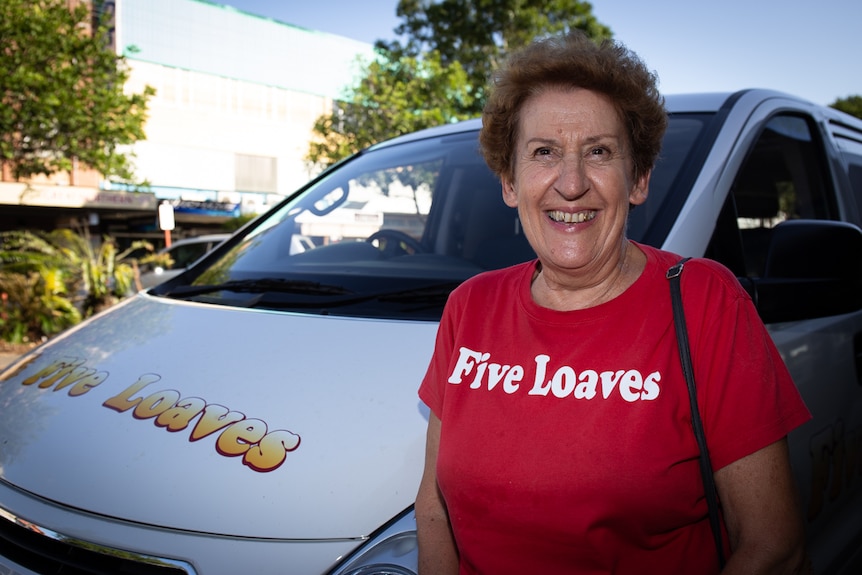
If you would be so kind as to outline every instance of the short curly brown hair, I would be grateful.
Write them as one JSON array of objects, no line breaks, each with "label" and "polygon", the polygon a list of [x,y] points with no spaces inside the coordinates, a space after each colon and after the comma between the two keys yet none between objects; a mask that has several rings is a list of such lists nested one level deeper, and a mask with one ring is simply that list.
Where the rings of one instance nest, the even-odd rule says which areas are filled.
[{"label": "short curly brown hair", "polygon": [[480,136],[481,151],[489,167],[499,176],[513,177],[514,152],[521,110],[525,101],[549,87],[584,88],[603,94],[611,100],[626,125],[634,161],[634,176],[638,178],[652,169],[658,156],[667,121],[664,99],[658,91],[656,74],[647,69],[641,58],[620,43],[610,40],[597,44],[582,32],[577,30],[564,35],[539,40],[512,54],[505,65],[494,74],[489,98],[484,108]]}]

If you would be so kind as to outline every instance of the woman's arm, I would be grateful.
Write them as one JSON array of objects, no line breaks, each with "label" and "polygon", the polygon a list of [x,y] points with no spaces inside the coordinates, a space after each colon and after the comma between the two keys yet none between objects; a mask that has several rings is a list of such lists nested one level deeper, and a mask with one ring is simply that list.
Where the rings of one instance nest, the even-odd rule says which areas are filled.
[{"label": "woman's arm", "polygon": [[716,484],[730,540],[731,553],[722,575],[741,574],[785,575],[809,573],[810,569],[804,547],[804,534],[795,486],[790,467],[787,440],[784,438],[715,472]]},{"label": "woman's arm", "polygon": [[431,412],[429,420],[426,441],[425,466],[415,504],[415,511],[419,549],[419,575],[458,574],[458,556],[445,504],[437,483],[436,466],[439,444],[441,421]]}]

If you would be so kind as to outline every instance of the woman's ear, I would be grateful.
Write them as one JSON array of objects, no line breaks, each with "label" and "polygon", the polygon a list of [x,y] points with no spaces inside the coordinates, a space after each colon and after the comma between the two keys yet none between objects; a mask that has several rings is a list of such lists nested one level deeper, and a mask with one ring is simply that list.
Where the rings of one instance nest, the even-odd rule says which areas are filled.
[{"label": "woman's ear", "polygon": [[517,192],[515,191],[514,186],[508,177],[501,175],[502,192],[504,203],[510,207],[516,208],[518,204]]},{"label": "woman's ear", "polygon": [[651,175],[651,170],[641,175],[637,180],[629,195],[629,203],[633,205],[639,205],[644,203],[648,197],[649,187],[649,183]]}]

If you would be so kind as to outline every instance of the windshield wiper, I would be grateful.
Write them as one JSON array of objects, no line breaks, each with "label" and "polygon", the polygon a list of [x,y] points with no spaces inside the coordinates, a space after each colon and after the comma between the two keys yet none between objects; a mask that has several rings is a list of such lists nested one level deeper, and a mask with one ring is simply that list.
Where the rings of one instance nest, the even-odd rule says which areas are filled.
[{"label": "windshield wiper", "polygon": [[376,298],[382,301],[406,303],[436,303],[441,300],[445,301],[449,295],[461,282],[457,281],[454,282],[445,282],[422,287],[376,294]]},{"label": "windshield wiper", "polygon": [[354,293],[333,293],[334,297],[325,301],[318,301],[286,300],[267,298],[262,298],[255,303],[256,306],[270,307],[301,308],[333,308],[349,306],[375,300],[388,303],[420,305],[440,305],[445,303],[451,291],[461,283],[456,281],[440,283],[414,288]]},{"label": "windshield wiper", "polygon": [[237,280],[211,285],[195,285],[179,286],[163,294],[166,297],[191,297],[221,291],[227,291],[249,293],[261,293],[268,292],[291,293],[307,295],[344,295],[354,293],[349,290],[340,286],[330,285],[309,281],[265,278],[263,279]]},{"label": "windshield wiper", "polygon": [[[242,302],[243,306],[276,309],[317,309],[326,310],[360,304],[375,300],[381,303],[398,304],[421,309],[440,306],[445,303],[451,291],[462,282],[458,281],[441,282],[416,288],[386,290],[357,293],[342,287],[301,280],[266,279],[231,281],[219,284],[179,286],[163,294],[163,297],[185,298],[200,296],[219,291],[227,291],[257,294],[252,300]],[[298,296],[321,296],[308,299],[301,297],[293,298],[275,295],[277,294],[294,294]]]}]

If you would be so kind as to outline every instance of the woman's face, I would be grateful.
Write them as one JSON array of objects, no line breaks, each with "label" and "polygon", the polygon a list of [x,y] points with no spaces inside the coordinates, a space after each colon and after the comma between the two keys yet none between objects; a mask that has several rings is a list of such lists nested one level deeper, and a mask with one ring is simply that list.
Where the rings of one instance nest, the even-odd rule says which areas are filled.
[{"label": "woman's face", "polygon": [[508,205],[517,208],[526,235],[546,270],[560,273],[600,275],[620,263],[629,204],[642,204],[647,198],[649,173],[635,180],[633,174],[633,160],[628,137],[620,117],[608,98],[591,90],[551,88],[531,97],[523,104],[515,147],[512,179],[503,176],[503,197]]}]

